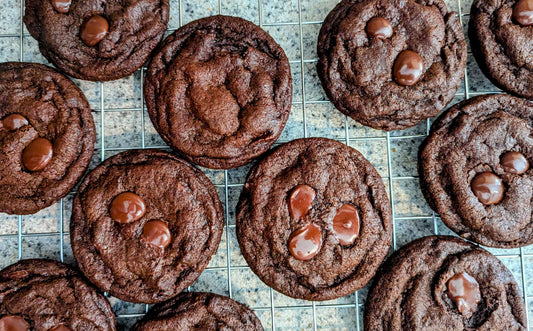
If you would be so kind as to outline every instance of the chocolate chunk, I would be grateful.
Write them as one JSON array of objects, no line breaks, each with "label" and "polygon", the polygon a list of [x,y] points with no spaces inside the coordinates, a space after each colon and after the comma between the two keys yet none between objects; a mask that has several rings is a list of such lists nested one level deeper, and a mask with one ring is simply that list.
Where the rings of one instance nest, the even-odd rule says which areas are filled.
[{"label": "chocolate chunk", "polygon": [[30,171],[39,171],[45,168],[51,160],[53,156],[53,147],[52,143],[48,140],[44,138],[37,138],[30,143],[24,150],[22,154],[22,161],[25,167]]},{"label": "chocolate chunk", "polygon": [[504,169],[506,171],[511,173],[520,175],[525,173],[529,168],[529,162],[523,154],[519,152],[506,152],[502,157],[500,163]]},{"label": "chocolate chunk", "polygon": [[513,17],[520,25],[525,26],[529,26],[533,25],[533,0],[519,0],[515,5],[513,9]]},{"label": "chocolate chunk", "polygon": [[503,199],[504,195],[505,188],[502,181],[500,177],[490,172],[482,172],[484,173],[477,174],[472,181],[471,185],[473,193],[477,196],[481,203],[485,205],[491,205],[499,203]]},{"label": "chocolate chunk", "polygon": [[322,231],[317,225],[313,224],[309,224],[291,233],[289,241],[289,250],[292,256],[298,260],[306,261],[311,259],[318,254],[322,245]]},{"label": "chocolate chunk", "polygon": [[119,223],[130,223],[135,221],[143,217],[146,211],[146,207],[144,202],[142,198],[136,194],[131,192],[125,192],[116,196],[113,200],[109,208],[109,212],[112,219]]},{"label": "chocolate chunk", "polygon": [[51,0],[52,4],[52,5],[57,12],[62,13],[68,13],[70,8],[71,2],[71,0]]},{"label": "chocolate chunk", "polygon": [[6,117],[1,121],[1,125],[0,128],[4,127],[3,128],[10,131],[18,129],[24,126],[29,124],[28,120],[23,116],[19,114],[11,114]]},{"label": "chocolate chunk", "polygon": [[367,24],[366,30],[369,36],[379,39],[386,39],[391,37],[393,33],[393,29],[391,23],[387,19],[380,17],[373,17]]},{"label": "chocolate chunk", "polygon": [[299,220],[306,215],[311,208],[314,200],[316,196],[315,190],[311,187],[307,185],[297,185],[291,192],[289,198],[289,211],[291,218],[295,220]]},{"label": "chocolate chunk", "polygon": [[349,204],[343,204],[338,210],[336,215],[333,220],[333,232],[339,241],[343,245],[352,245],[355,241],[359,235],[360,227],[360,220],[359,215],[357,209],[353,205]]},{"label": "chocolate chunk", "polygon": [[108,32],[109,28],[109,24],[107,20],[103,17],[99,15],[95,15],[87,20],[82,26],[80,33],[80,37],[85,44],[89,46],[94,46],[104,39]]},{"label": "chocolate chunk", "polygon": [[143,228],[143,232],[142,239],[152,245],[162,248],[166,248],[170,244],[172,239],[171,237],[171,233],[166,222],[159,220],[154,220],[146,223]]},{"label": "chocolate chunk", "polygon": [[397,58],[394,65],[393,72],[394,77],[396,81],[401,85],[410,86],[415,84],[419,81],[422,76],[424,70],[423,63],[423,59],[415,52],[409,50],[405,50],[400,53]]},{"label": "chocolate chunk", "polygon": [[23,317],[14,315],[6,315],[0,319],[0,330],[3,331],[29,331],[30,329],[29,323],[25,321]]},{"label": "chocolate chunk", "polygon": [[471,316],[476,311],[478,304],[481,300],[481,295],[478,282],[466,272],[462,272],[457,274],[448,280],[447,285],[448,291],[448,295],[453,302],[454,302],[461,314]]}]

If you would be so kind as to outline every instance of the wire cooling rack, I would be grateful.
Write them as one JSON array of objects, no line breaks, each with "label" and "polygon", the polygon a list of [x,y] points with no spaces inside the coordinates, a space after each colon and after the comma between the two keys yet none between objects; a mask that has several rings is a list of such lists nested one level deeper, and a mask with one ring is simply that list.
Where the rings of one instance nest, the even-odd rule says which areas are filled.
[{"label": "wire cooling rack", "polygon": [[[394,216],[393,250],[419,237],[432,234],[452,234],[426,204],[419,188],[416,167],[418,147],[429,131],[431,120],[424,121],[414,128],[387,133],[364,127],[337,111],[326,98],[316,74],[316,41],[322,21],[339,0],[171,0],[171,15],[168,34],[194,19],[219,13],[244,17],[263,27],[285,50],[290,60],[294,83],[294,94],[291,115],[279,143],[302,137],[320,136],[339,140],[359,150],[379,171],[388,190]],[[235,232],[235,206],[250,165],[241,168],[227,171],[203,170],[214,183],[225,208],[225,229],[219,249],[207,268],[190,290],[214,292],[229,296],[252,307],[260,318],[266,330],[363,330],[362,317],[368,287],[346,297],[326,302],[313,302],[291,299],[267,287],[253,274],[240,254]],[[155,131],[146,112],[142,93],[145,68],[131,76],[114,82],[99,83],[76,81],[89,99],[97,127],[97,143],[91,169],[106,158],[125,150],[137,148],[167,148]],[[0,267],[4,267],[22,258],[43,257],[75,264],[70,247],[68,227],[74,191],[56,204],[34,215],[22,216],[0,215]],[[0,61],[19,61],[48,63],[40,54],[36,42],[28,33],[23,24],[24,0],[3,0],[0,4]],[[533,266],[533,246],[519,249],[489,249],[511,270],[523,292],[528,314],[533,317]],[[464,81],[451,105],[475,95],[500,92],[481,73],[469,52],[468,63]],[[118,317],[119,329],[127,329],[149,309],[148,305],[127,303],[108,297]],[[449,10],[457,12],[466,31],[471,0],[446,0]]]}]

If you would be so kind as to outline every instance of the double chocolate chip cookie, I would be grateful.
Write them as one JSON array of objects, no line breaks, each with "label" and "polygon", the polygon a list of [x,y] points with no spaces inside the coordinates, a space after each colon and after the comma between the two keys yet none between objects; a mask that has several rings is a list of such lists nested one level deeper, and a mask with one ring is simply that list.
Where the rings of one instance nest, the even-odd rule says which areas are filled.
[{"label": "double chocolate chip cookie", "polygon": [[82,183],[74,200],[70,229],[73,252],[81,270],[96,286],[123,300],[134,302],[153,303],[164,301],[177,295],[197,279],[218,247],[223,229],[223,213],[221,203],[214,187],[205,175],[186,162],[169,153],[155,150],[133,150],[109,158],[89,174]]},{"label": "double chocolate chip cookie", "polygon": [[321,138],[298,139],[282,145],[255,166],[251,171],[242,191],[237,209],[237,234],[242,254],[254,272],[268,285],[280,292],[291,297],[309,300],[329,300],[349,294],[366,285],[373,276],[388,252],[391,241],[392,219],[390,204],[381,178],[372,165],[357,151],[339,142]]},{"label": "double chocolate chip cookie", "polygon": [[147,315],[133,327],[132,331],[148,331],[157,330],[162,331],[185,330],[237,330],[260,331],[264,330],[259,320],[252,310],[245,306],[227,297],[222,296],[210,293],[184,293],[170,301],[159,304],[151,308]]},{"label": "double chocolate chip cookie", "polygon": [[469,27],[469,34],[473,53],[481,69],[495,85],[513,94],[533,100],[533,0],[477,0],[472,4]]},{"label": "double chocolate chip cookie", "polygon": [[445,236],[431,236],[416,240],[403,247],[385,262],[367,298],[364,317],[364,329],[374,331],[421,330],[526,330],[526,314],[521,292],[511,273],[501,261],[485,250],[458,238]]},{"label": "double chocolate chip cookie", "polygon": [[342,112],[364,125],[383,130],[392,130],[403,129],[414,125],[424,119],[437,115],[453,98],[463,78],[467,55],[467,49],[460,21],[455,13],[448,13],[445,3],[441,0],[344,0],[335,7],[325,20],[319,35],[318,46],[319,61],[317,66],[322,85],[332,103]]},{"label": "double chocolate chip cookie", "polygon": [[52,69],[41,64],[23,63],[1,63],[0,68],[0,211],[11,214],[32,214],[56,202],[67,194],[82,176],[92,158],[95,140],[95,127],[89,104],[80,89],[66,77]]},{"label": "double chocolate chip cookie", "polygon": [[215,16],[193,21],[179,29],[164,41],[152,61],[147,74],[144,92],[147,106],[152,122],[164,141],[190,161],[208,168],[227,169],[243,165],[268,150],[281,134],[289,115],[292,97],[292,82],[289,63],[284,51],[264,30],[250,22],[237,17]]},{"label": "double chocolate chip cookie", "polygon": [[419,171],[422,190],[431,207],[439,213],[444,223],[461,236],[487,246],[504,248],[525,246],[533,243],[533,174],[529,164],[533,158],[532,140],[533,106],[529,101],[502,94],[479,96],[455,105],[445,113],[433,124],[430,134],[421,147],[419,161]]},{"label": "double chocolate chip cookie", "polygon": [[169,18],[169,0],[26,0],[24,21],[31,35],[38,41],[41,53],[64,73],[77,78],[95,81],[106,81],[118,79],[130,75],[143,65],[152,51],[163,37]]},{"label": "double chocolate chip cookie", "polygon": [[90,285],[75,271],[66,265],[61,263],[49,260],[35,259],[31,260],[23,260],[0,271],[0,330],[15,330],[20,331],[39,330],[62,331],[78,330],[91,331],[106,331],[115,330],[115,317],[108,301],[103,295]]}]

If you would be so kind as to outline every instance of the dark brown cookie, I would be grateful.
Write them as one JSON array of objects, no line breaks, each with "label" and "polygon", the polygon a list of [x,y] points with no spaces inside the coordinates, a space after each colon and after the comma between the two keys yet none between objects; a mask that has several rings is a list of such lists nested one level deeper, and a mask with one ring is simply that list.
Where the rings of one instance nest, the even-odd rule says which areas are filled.
[{"label": "dark brown cookie", "polygon": [[242,253],[253,271],[268,285],[280,292],[291,297],[309,300],[329,300],[349,294],[366,285],[372,277],[388,252],[392,235],[392,218],[390,204],[381,178],[372,165],[357,151],[339,142],[321,138],[298,139],[280,146],[252,169],[244,186],[237,209],[237,234]]},{"label": "dark brown cookie", "polygon": [[237,330],[258,331],[263,330],[261,323],[253,311],[244,305],[237,302],[227,297],[209,293],[194,293],[184,293],[172,300],[152,307],[145,317],[132,328],[133,331],[148,331],[157,330],[162,331],[185,330]]},{"label": "dark brown cookie", "polygon": [[377,129],[388,130],[403,129],[414,125],[424,119],[437,115],[453,98],[463,78],[467,55],[467,49],[461,25],[456,14],[447,12],[445,3],[441,0],[344,0],[327,16],[320,32],[318,43],[319,62],[317,68],[323,86],[329,98],[340,111],[363,124]]},{"label": "dark brown cookie", "polygon": [[533,0],[477,0],[472,4],[469,25],[469,33],[472,51],[477,62],[484,73],[498,87],[511,93],[533,100]]},{"label": "dark brown cookie", "polygon": [[81,270],[96,286],[123,300],[134,302],[153,303],[164,301],[177,295],[197,279],[217,249],[223,229],[223,212],[220,200],[214,187],[205,175],[186,162],[169,153],[155,150],[134,150],[119,154],[108,159],[90,173],[82,183],[74,200],[70,227],[73,252]]},{"label": "dark brown cookie", "polygon": [[52,69],[41,64],[25,63],[1,63],[0,69],[0,165],[0,212],[12,214],[31,214],[51,205],[66,195],[81,177],[86,169],[93,154],[95,139],[95,128],[89,104],[80,89],[66,77]]},{"label": "dark brown cookie", "polygon": [[485,250],[458,238],[446,236],[431,236],[416,240],[403,247],[387,260],[380,271],[367,298],[364,317],[364,329],[374,331],[421,330],[526,330],[526,312],[521,293],[510,271],[495,257]]},{"label": "dark brown cookie", "polygon": [[106,81],[118,79],[130,75],[143,65],[152,51],[163,37],[169,18],[169,0],[26,0],[24,21],[29,32],[38,42],[42,54],[62,71],[71,76],[82,79],[96,81]]},{"label": "dark brown cookie", "polygon": [[75,271],[66,265],[55,261],[38,259],[23,260],[0,271],[0,330],[39,330],[66,331],[73,330],[94,331],[98,330],[105,331],[115,330],[115,317],[108,301],[101,293],[90,285]]},{"label": "dark brown cookie", "polygon": [[289,115],[292,97],[292,82],[289,63],[284,51],[265,31],[252,23],[241,18],[224,16],[214,16],[192,22],[179,29],[163,42],[152,61],[147,74],[144,92],[151,120],[164,141],[192,162],[208,168],[227,169],[243,165],[268,150],[281,134]]},{"label": "dark brown cookie", "polygon": [[479,96],[457,104],[446,112],[433,124],[430,134],[420,148],[419,169],[421,187],[427,200],[435,211],[439,213],[444,223],[461,236],[487,246],[506,248],[524,246],[533,243],[533,172],[529,168],[529,163],[533,158],[532,139],[533,105],[525,100],[507,95],[501,94]]}]

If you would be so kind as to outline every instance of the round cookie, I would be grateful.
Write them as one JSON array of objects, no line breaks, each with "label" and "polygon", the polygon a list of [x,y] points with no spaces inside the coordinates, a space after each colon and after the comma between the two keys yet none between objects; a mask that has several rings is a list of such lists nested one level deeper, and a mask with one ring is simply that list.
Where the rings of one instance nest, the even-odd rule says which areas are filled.
[{"label": "round cookie", "polygon": [[189,23],[166,38],[153,58],[146,77],[144,92],[149,115],[156,129],[165,142],[190,161],[205,167],[217,169],[228,169],[243,165],[268,150],[281,134],[289,115],[292,98],[292,81],[288,59],[280,46],[262,29],[250,22],[240,18],[225,16],[213,16]]},{"label": "round cookie", "polygon": [[328,300],[347,295],[366,285],[373,276],[389,250],[392,234],[392,218],[390,204],[381,178],[375,169],[359,152],[337,141],[320,138],[298,139],[282,145],[261,161],[252,169],[244,186],[237,209],[237,234],[242,254],[252,269],[263,282],[281,293],[296,298],[310,300]]},{"label": "round cookie", "polygon": [[533,0],[477,0],[472,4],[469,25],[469,33],[472,52],[478,64],[486,76],[498,87],[513,94],[533,100]]},{"label": "round cookie", "polygon": [[192,284],[199,276],[217,249],[223,229],[223,212],[220,200],[214,187],[205,175],[186,162],[169,153],[155,150],[134,150],[119,154],[108,159],[90,173],[82,183],[74,200],[70,227],[72,250],[80,268],[90,281],[101,289],[123,300],[132,302],[155,303],[170,299]]},{"label": "round cookie", "polygon": [[55,261],[38,259],[20,261],[0,271],[0,330],[48,330],[59,331],[80,330],[93,331],[100,330],[104,331],[115,330],[115,316],[107,299],[75,271],[66,265]]},{"label": "round cookie", "polygon": [[162,303],[152,307],[142,320],[136,323],[132,329],[134,331],[145,331],[158,330],[162,331],[183,330],[238,330],[261,331],[263,330],[261,323],[253,311],[244,305],[233,300],[227,297],[209,293],[196,293],[192,292],[182,294],[168,302]]},{"label": "round cookie", "polygon": [[94,81],[108,81],[125,77],[133,73],[145,63],[152,51],[161,40],[166,29],[169,18],[169,0],[25,0],[25,12],[24,21],[29,32],[38,41],[41,53],[64,73],[77,78]]},{"label": "round cookie", "polygon": [[521,292],[509,270],[494,256],[485,250],[458,238],[446,236],[431,236],[416,240],[403,247],[386,261],[375,279],[366,301],[364,323],[364,330],[526,330],[526,314]]},{"label": "round cookie", "polygon": [[459,19],[455,13],[449,13],[443,0],[344,0],[335,7],[325,20],[320,32],[318,42],[318,73],[323,87],[332,103],[343,113],[366,126],[387,131],[409,128],[427,118],[437,115],[453,98],[463,78],[467,55],[467,48]]},{"label": "round cookie", "polygon": [[92,158],[95,141],[95,126],[89,105],[81,90],[65,76],[44,65],[29,63],[0,63],[0,165],[0,212],[11,214],[32,214],[55,203],[67,194],[82,176]]},{"label": "round cookie", "polygon": [[525,100],[507,95],[502,94],[479,96],[457,104],[442,115],[433,125],[429,135],[420,148],[419,163],[420,183],[426,199],[434,210],[439,213],[444,223],[455,232],[465,238],[487,246],[506,248],[526,246],[533,243],[533,173],[529,168],[529,160],[533,160],[532,137],[533,105]]}]

